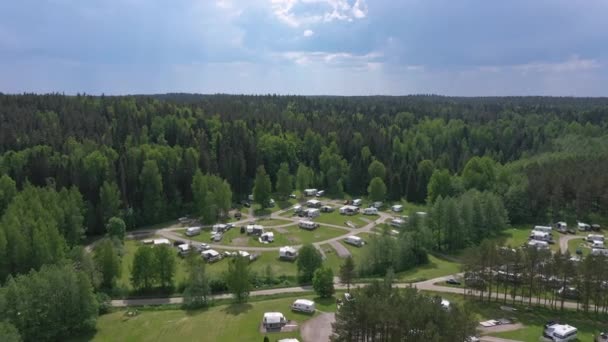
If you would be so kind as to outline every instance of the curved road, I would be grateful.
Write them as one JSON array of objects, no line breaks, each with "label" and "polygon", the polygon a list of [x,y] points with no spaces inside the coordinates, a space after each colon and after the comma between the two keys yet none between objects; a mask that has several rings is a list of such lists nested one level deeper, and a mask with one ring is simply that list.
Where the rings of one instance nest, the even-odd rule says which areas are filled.
[{"label": "curved road", "polygon": [[560,238],[559,242],[560,246],[560,250],[562,253],[566,253],[564,252],[568,251],[568,244],[570,240],[580,239],[584,239],[585,238],[584,236],[574,235],[561,235]]}]

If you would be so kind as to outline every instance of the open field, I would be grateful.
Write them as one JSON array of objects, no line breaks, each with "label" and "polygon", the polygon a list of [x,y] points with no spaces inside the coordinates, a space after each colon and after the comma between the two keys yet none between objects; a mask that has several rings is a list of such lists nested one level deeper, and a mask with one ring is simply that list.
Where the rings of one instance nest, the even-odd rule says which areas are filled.
[{"label": "open field", "polygon": [[591,250],[589,246],[584,239],[574,239],[569,241],[568,242],[568,249],[572,256],[573,255],[577,255],[576,252],[577,248],[581,247],[580,248],[582,252],[582,256],[586,256],[590,254]]},{"label": "open field", "polygon": [[[315,222],[324,223],[342,226],[348,227],[346,224],[347,221],[351,221],[356,227],[362,227],[368,223],[361,219],[361,217],[365,217],[361,214],[353,215],[354,216],[340,215],[337,207],[333,212],[329,213],[323,213],[318,217],[314,219]],[[369,216],[368,219],[371,220],[377,219],[377,216]]]},{"label": "open field", "polygon": [[[296,262],[282,261],[278,259],[278,251],[273,251],[271,252],[256,252],[259,256],[255,261],[251,262],[250,267],[251,271],[255,272],[263,276],[269,264],[272,269],[274,276],[277,277],[282,275],[295,278],[297,274]],[[207,272],[211,277],[216,278],[221,277],[225,271],[227,271],[230,258],[225,258],[217,262],[211,264],[207,264]],[[222,252],[222,249],[217,251]]]},{"label": "open field", "polygon": [[272,227],[270,226],[275,226],[293,223],[294,222],[289,220],[275,219],[263,219],[255,221],[255,224],[264,225],[262,226],[267,226]]},{"label": "open field", "polygon": [[[261,341],[265,335],[259,332],[259,328],[264,312],[277,311],[281,312],[290,320],[295,320],[299,325],[314,316],[291,312],[289,306],[296,298],[306,298],[315,300],[317,309],[326,312],[335,311],[335,299],[319,299],[312,295],[303,295],[298,297],[292,297],[259,301],[243,304],[219,305],[207,309],[194,311],[172,310],[147,311],[142,309],[136,317],[127,317],[123,310],[101,316],[97,322],[97,330],[94,335],[82,339],[82,341],[88,340],[99,341],[185,341],[197,340],[208,341]],[[288,333],[272,333],[268,334],[272,341],[281,338],[295,337],[300,338],[299,331]]]},{"label": "open field", "polygon": [[429,254],[429,260],[428,264],[419,266],[407,271],[396,273],[396,281],[420,281],[453,274],[460,272],[460,264],[455,262],[440,258]]}]

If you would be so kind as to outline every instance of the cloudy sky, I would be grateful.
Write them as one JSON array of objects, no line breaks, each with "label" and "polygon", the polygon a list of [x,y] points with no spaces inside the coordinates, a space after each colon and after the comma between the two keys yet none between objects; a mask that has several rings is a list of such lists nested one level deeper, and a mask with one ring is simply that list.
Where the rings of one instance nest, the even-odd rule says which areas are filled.
[{"label": "cloudy sky", "polygon": [[160,93],[166,92],[316,94],[353,95],[385,94],[506,95],[608,96],[608,1],[602,0],[204,0],[0,0],[0,92],[52,92],[106,94]]}]

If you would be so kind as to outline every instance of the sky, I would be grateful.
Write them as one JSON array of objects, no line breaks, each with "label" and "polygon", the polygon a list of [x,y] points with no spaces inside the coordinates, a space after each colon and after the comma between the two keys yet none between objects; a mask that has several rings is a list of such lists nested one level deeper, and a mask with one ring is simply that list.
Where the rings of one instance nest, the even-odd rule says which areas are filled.
[{"label": "sky", "polygon": [[122,95],[176,92],[203,93],[333,95],[386,95],[435,94],[457,96],[545,95],[560,96],[608,96],[608,0],[203,0],[0,0],[0,93],[42,92],[54,92]]}]

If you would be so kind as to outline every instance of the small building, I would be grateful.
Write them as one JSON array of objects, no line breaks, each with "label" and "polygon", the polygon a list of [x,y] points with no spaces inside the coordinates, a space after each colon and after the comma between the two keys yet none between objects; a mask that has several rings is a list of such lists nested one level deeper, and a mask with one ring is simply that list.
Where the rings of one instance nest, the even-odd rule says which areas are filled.
[{"label": "small building", "polygon": [[246,228],[246,233],[249,235],[256,235],[261,236],[264,232],[264,227],[260,225],[247,225]]},{"label": "small building", "polygon": [[379,201],[377,201],[373,203],[373,207],[379,209],[383,206],[383,202]]},{"label": "small building", "polygon": [[165,238],[160,238],[162,239],[155,239],[153,240],[153,244],[154,246],[161,245],[171,245],[171,242],[169,240]]},{"label": "small building", "polygon": [[279,312],[266,312],[268,313],[264,313],[263,320],[263,325],[265,329],[270,330],[279,330],[284,326],[287,324],[287,320],[283,314]]},{"label": "small building", "polygon": [[363,213],[365,215],[378,215],[378,209],[374,207],[364,208]]},{"label": "small building", "polygon": [[291,310],[301,312],[308,313],[314,313],[315,311],[315,302],[311,300],[305,299],[296,299],[291,306]]},{"label": "small building", "polygon": [[261,234],[259,238],[259,242],[264,243],[270,243],[274,241],[274,233],[272,232],[266,232],[262,234]]},{"label": "small building", "polygon": [[305,189],[304,191],[304,195],[307,196],[316,196],[317,190],[317,189],[312,188],[310,189]]},{"label": "small building", "polygon": [[307,220],[300,220],[298,224],[299,228],[307,229],[309,230],[313,230],[319,227],[319,224],[315,222]]},{"label": "small building", "polygon": [[322,212],[327,213],[333,212],[335,210],[332,206],[326,205],[325,205],[320,208],[321,213]]},{"label": "small building", "polygon": [[353,215],[359,212],[359,208],[355,206],[351,205],[345,205],[339,209],[339,213],[345,215]]},{"label": "small building", "polygon": [[322,202],[318,200],[314,199],[311,199],[306,202],[307,207],[312,208],[320,208],[322,206]]},{"label": "small building", "polygon": [[354,199],[352,203],[353,205],[358,207],[362,205],[362,200],[360,199]]},{"label": "small building", "polygon": [[351,244],[351,245],[359,247],[363,246],[364,242],[359,236],[354,236],[354,235],[352,236],[348,236],[344,239],[345,243]]},{"label": "small building", "polygon": [[305,216],[310,218],[314,218],[320,216],[320,210],[315,208],[310,208],[305,210]]},{"label": "small building", "polygon": [[395,212],[402,212],[403,210],[403,205],[393,205],[391,208],[392,211]]},{"label": "small building", "polygon": [[186,229],[185,235],[190,237],[193,236],[199,235],[201,232],[201,227],[190,227]]},{"label": "small building", "polygon": [[543,336],[548,338],[556,342],[563,342],[572,341],[577,339],[577,330],[575,327],[565,324],[550,323],[546,325],[544,331]]},{"label": "small building", "polygon": [[202,252],[201,251],[201,255],[206,262],[211,263],[218,261],[221,259],[221,254],[218,252],[212,249],[209,249]]},{"label": "small building", "polygon": [[404,219],[398,218],[394,218],[390,221],[390,225],[394,227],[400,228],[404,227],[406,223]]},{"label": "small building", "polygon": [[284,260],[292,261],[296,259],[298,255],[297,250],[294,248],[290,246],[284,246],[279,249],[279,259]]},{"label": "small building", "polygon": [[189,244],[181,244],[177,246],[178,250],[178,254],[181,256],[185,256],[189,254],[191,250]]}]

